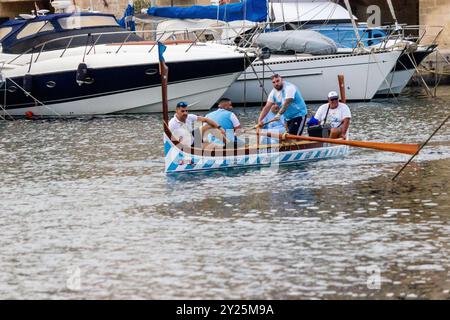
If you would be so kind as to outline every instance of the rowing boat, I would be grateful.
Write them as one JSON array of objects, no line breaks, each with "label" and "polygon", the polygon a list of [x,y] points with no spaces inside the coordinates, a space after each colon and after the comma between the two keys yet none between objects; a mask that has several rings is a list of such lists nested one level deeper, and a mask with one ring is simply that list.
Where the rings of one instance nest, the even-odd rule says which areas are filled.
[{"label": "rowing boat", "polygon": [[349,147],[344,145],[334,145],[326,143],[308,142],[293,142],[287,143],[257,146],[233,149],[217,149],[211,150],[200,148],[184,148],[177,140],[172,138],[170,131],[165,130],[164,138],[165,172],[169,174],[188,172],[194,172],[220,170],[238,168],[273,167],[320,160],[341,157],[349,153]]},{"label": "rowing boat", "polygon": [[[209,146],[193,147],[185,147],[173,136],[168,126],[168,101],[167,94],[168,70],[163,57],[165,46],[158,42],[158,47],[160,62],[164,135],[165,173],[195,172],[239,168],[247,168],[267,166],[278,167],[278,166],[341,157],[349,153],[349,146],[391,152],[396,152],[406,154],[417,154],[420,150],[420,144],[406,144],[358,141],[300,136],[289,134],[281,134],[257,131],[256,137],[257,141],[255,146],[235,147],[227,147],[209,148]],[[259,145],[260,134],[267,137],[279,139],[280,144]],[[339,77],[339,84],[341,92],[341,98],[345,96],[343,77]]]}]

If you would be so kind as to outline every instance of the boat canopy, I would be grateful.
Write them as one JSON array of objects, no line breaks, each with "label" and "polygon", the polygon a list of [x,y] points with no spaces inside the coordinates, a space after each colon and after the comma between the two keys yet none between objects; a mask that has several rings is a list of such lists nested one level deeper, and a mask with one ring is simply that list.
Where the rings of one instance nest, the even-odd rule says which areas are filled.
[{"label": "boat canopy", "polygon": [[281,52],[290,51],[294,51],[298,53],[303,53],[317,55],[335,54],[337,51],[337,45],[333,40],[317,32],[310,30],[294,30],[290,31],[285,31],[264,33],[259,36],[256,42],[259,47],[266,47],[273,51]]},{"label": "boat canopy", "polygon": [[255,27],[256,23],[248,21],[238,21],[226,22],[209,19],[169,19],[159,23],[157,27],[157,32],[161,34],[160,41],[165,41],[170,39],[177,40],[190,40],[194,41],[198,38],[201,41],[215,41],[224,44],[234,44],[234,40],[242,33],[247,31]]},{"label": "boat canopy", "polygon": [[244,0],[239,3],[234,3],[218,6],[214,5],[206,6],[174,7],[154,7],[148,8],[146,12],[148,15],[160,17],[182,19],[211,19],[229,22],[239,20],[247,20],[255,22],[263,22],[267,20],[267,4],[266,0]]},{"label": "boat canopy", "polygon": [[[59,13],[49,15],[39,16],[29,19],[18,19],[10,20],[0,25],[0,44],[3,52],[8,53],[19,54],[34,48],[44,42],[68,36],[107,32],[113,32],[126,31],[120,27],[114,15],[98,13]],[[117,42],[128,35],[120,34],[115,35],[111,34],[103,37],[97,42],[98,44],[107,43],[111,41]],[[52,43],[46,46],[45,50],[51,50],[63,48],[66,46],[69,39],[56,43]],[[73,47],[86,44],[86,37],[73,38],[69,47]],[[128,39],[138,41],[141,37],[134,35]]]},{"label": "boat canopy", "polygon": [[[278,23],[309,22],[313,23],[330,21],[337,22],[350,22],[351,20],[348,11],[343,7],[335,2],[323,0],[321,1],[290,1],[282,0],[280,3],[273,0],[269,6],[269,12],[271,12],[270,16],[273,23]],[[357,20],[357,17],[353,17]]]},{"label": "boat canopy", "polygon": [[[310,25],[306,28],[322,33],[321,34],[330,38],[341,48],[357,48],[358,41],[356,38],[354,29],[352,24],[347,24],[343,23],[341,24],[332,24],[324,25],[320,24],[316,25]],[[379,45],[387,36],[387,32],[381,28],[368,28],[367,25],[360,24],[357,29],[362,42],[364,46],[369,47],[375,45]]]}]

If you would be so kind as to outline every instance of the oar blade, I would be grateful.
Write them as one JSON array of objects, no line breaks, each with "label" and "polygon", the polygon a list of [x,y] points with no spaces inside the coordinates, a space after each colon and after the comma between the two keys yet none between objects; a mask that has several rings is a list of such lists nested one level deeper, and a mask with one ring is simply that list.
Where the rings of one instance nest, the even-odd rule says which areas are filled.
[{"label": "oar blade", "polygon": [[[346,145],[354,147],[366,148],[371,149],[382,151],[398,153],[413,155],[420,151],[420,144],[406,144],[390,143],[374,142],[362,141],[344,140],[325,138],[321,138],[300,136],[290,135],[286,135],[287,139],[299,140],[314,141],[329,143],[333,144]],[[279,136],[282,137],[282,135]]]},{"label": "oar blade", "polygon": [[350,146],[366,148],[389,152],[399,153],[413,155],[418,152],[420,148],[420,144],[407,144],[389,143],[367,142],[352,141],[348,141]]}]

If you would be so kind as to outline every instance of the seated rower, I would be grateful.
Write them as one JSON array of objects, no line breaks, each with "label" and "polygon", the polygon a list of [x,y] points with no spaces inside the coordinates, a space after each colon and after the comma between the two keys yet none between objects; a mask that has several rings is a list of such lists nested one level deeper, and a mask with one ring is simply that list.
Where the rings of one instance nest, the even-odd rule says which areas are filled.
[{"label": "seated rower", "polygon": [[208,118],[199,116],[192,114],[188,114],[188,104],[184,102],[179,102],[176,107],[176,111],[174,117],[170,120],[168,125],[170,130],[174,137],[178,139],[179,142],[185,146],[194,146],[195,137],[194,132],[194,122],[201,122],[206,123],[210,126],[219,130],[224,136],[225,132],[215,121]]},{"label": "seated rower", "polygon": [[[279,120],[275,119],[280,109],[279,105],[273,104],[269,112],[263,120],[262,122],[266,124],[262,129],[265,132],[277,134],[282,134],[286,133],[286,123],[285,119],[283,115],[281,115]],[[275,138],[267,137],[261,137],[261,144],[269,145],[274,144],[278,144],[280,139]]]},{"label": "seated rower", "polygon": [[339,102],[339,96],[337,92],[331,91],[328,95],[328,103],[321,106],[316,113],[314,118],[318,120],[321,125],[329,124],[331,128],[330,138],[335,139],[347,139],[347,135],[350,123],[351,118],[351,114],[350,109],[346,104]]},{"label": "seated rower", "polygon": [[[222,98],[219,102],[218,109],[212,112],[208,113],[205,117],[212,120],[217,123],[220,127],[224,129],[226,133],[227,143],[234,142],[234,144],[243,144],[235,135],[237,130],[241,129],[241,124],[237,117],[232,111],[233,108],[231,100],[227,98]],[[218,144],[223,145],[222,139],[221,141],[214,134],[209,134],[208,137],[209,141]]]}]

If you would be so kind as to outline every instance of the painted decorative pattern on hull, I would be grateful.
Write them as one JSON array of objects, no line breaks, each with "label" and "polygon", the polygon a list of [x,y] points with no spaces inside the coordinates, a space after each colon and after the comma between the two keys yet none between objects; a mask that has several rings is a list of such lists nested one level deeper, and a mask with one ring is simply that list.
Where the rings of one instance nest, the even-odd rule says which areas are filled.
[{"label": "painted decorative pattern on hull", "polygon": [[175,173],[218,170],[232,168],[242,168],[259,167],[275,165],[285,165],[319,160],[344,156],[349,152],[349,146],[332,146],[324,144],[320,147],[286,151],[275,151],[271,152],[266,149],[262,149],[252,154],[235,155],[227,156],[199,156],[187,153],[181,150],[164,134],[165,169],[166,173]]}]

